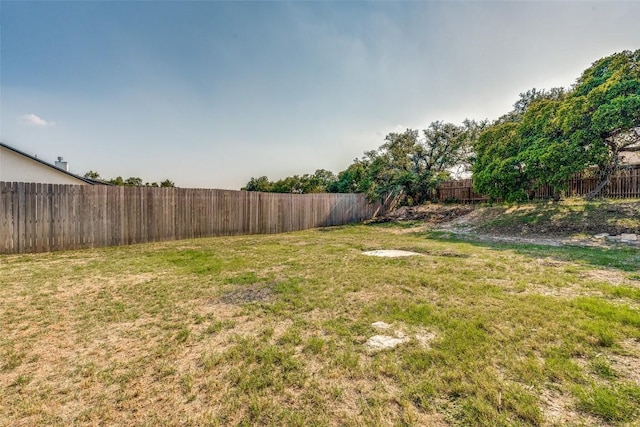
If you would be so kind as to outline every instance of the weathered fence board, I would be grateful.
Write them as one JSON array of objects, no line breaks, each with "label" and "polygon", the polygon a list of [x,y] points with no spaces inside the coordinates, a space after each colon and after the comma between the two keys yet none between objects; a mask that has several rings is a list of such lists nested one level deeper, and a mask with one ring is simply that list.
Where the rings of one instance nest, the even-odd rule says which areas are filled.
[{"label": "weathered fence board", "polygon": [[[610,198],[640,198],[640,166],[620,170],[611,177],[609,183],[602,191],[600,196]],[[475,203],[488,201],[488,197],[474,192],[471,178],[462,180],[448,181],[440,183],[437,189],[437,199],[440,201],[455,201],[463,203]],[[568,180],[566,196],[585,196],[595,189],[598,183],[598,179],[587,175],[579,174]],[[535,191],[533,195],[533,199],[545,199],[552,198],[555,192],[553,188],[549,186],[542,186]]]},{"label": "weathered fence board", "polygon": [[369,203],[363,194],[313,194],[301,195],[264,193],[223,190],[137,187],[83,186],[0,182],[0,253],[26,253],[123,245],[210,236],[277,233],[363,221],[379,214],[382,205]]},{"label": "weathered fence board", "polygon": [[473,191],[472,179],[464,179],[462,180],[446,181],[439,184],[437,188],[437,197],[439,201],[454,201],[466,203],[476,203],[488,201],[488,197]]}]

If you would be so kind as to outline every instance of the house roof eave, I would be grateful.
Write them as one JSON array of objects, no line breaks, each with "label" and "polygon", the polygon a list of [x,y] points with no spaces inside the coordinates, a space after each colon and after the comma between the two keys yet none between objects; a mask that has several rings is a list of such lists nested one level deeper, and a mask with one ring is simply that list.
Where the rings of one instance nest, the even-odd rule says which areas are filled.
[{"label": "house roof eave", "polygon": [[0,147],[3,147],[15,153],[28,158],[41,164],[51,168],[59,172],[80,180],[88,184],[93,185],[111,185],[100,181],[94,180],[77,175],[59,168],[34,156],[28,154],[6,144],[0,141]]}]

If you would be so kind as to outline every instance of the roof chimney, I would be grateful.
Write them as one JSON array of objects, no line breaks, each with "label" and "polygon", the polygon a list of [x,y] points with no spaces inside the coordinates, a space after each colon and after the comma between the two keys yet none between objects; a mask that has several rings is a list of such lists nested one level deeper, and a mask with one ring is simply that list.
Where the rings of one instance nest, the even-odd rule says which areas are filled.
[{"label": "roof chimney", "polygon": [[55,161],[55,166],[60,169],[64,170],[68,172],[69,170],[68,166],[68,162],[64,161],[63,162],[63,157],[59,156],[57,159],[56,163]]}]

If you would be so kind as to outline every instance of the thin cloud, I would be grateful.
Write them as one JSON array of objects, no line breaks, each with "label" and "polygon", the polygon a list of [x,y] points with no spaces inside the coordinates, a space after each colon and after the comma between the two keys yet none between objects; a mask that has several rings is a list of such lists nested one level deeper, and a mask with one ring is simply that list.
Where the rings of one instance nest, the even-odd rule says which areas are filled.
[{"label": "thin cloud", "polygon": [[55,122],[46,120],[34,114],[30,113],[30,114],[21,115],[20,119],[21,123],[32,126],[41,127],[51,126],[55,124]]}]

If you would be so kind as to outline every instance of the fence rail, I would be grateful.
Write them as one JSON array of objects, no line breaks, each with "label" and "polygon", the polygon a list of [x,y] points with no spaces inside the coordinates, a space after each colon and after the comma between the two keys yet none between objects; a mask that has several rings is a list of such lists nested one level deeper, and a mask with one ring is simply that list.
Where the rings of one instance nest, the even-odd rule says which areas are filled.
[{"label": "fence rail", "polygon": [[[608,198],[640,198],[640,166],[620,170],[612,175],[607,186],[602,190],[601,194]],[[474,192],[471,178],[462,180],[448,181],[440,183],[437,189],[437,199],[440,201],[455,201],[465,203],[475,203],[488,201],[488,197]],[[582,174],[579,174],[568,180],[566,196],[585,196],[595,189],[598,183],[597,178]],[[542,186],[535,191],[533,195],[533,199],[548,199],[554,196],[555,190],[549,186]]]},{"label": "fence rail", "polygon": [[382,205],[369,203],[363,194],[281,194],[223,190],[168,188],[65,185],[0,182],[0,253],[25,253],[113,246],[213,236],[276,233],[357,222],[372,218],[380,212]]}]

